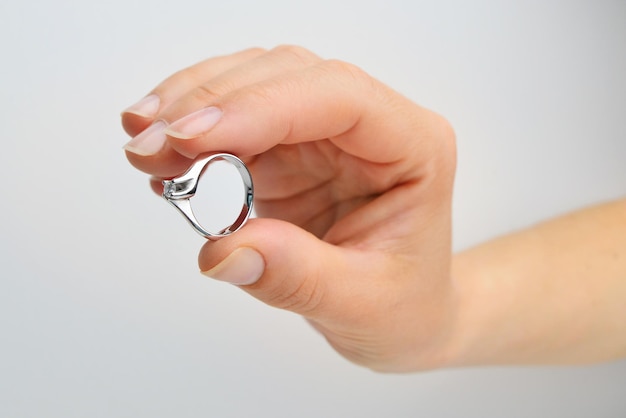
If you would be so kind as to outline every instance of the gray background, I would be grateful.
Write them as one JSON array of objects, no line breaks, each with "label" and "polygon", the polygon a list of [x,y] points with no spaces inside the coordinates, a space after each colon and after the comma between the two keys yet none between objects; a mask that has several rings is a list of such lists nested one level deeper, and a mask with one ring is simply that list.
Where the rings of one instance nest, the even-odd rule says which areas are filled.
[{"label": "gray background", "polygon": [[120,147],[128,140],[119,125],[119,112],[172,72],[207,57],[253,46],[271,47],[283,43],[301,44],[326,57],[351,61],[414,100],[447,116],[456,128],[460,153],[455,206],[455,247],[459,249],[574,208],[624,195],[626,188],[626,3],[622,1],[473,2],[325,1],[306,2],[270,1],[26,1],[11,0],[0,3],[0,94],[2,206],[0,230],[0,417],[533,417],[626,417],[626,362],[574,368],[480,368],[409,375],[380,375],[351,365],[335,354],[299,317],[267,307],[233,287],[208,280],[197,273],[196,254],[202,242],[172,209],[149,191],[147,178],[127,164]]}]

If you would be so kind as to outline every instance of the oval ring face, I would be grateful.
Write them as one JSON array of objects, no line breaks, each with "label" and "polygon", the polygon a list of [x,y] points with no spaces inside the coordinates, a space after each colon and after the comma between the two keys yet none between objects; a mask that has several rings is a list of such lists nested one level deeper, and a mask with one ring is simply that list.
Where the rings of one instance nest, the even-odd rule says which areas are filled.
[{"label": "oval ring face", "polygon": [[[163,192],[162,196],[182,214],[196,232],[208,239],[215,240],[231,234],[241,228],[250,216],[253,205],[253,184],[251,175],[245,164],[236,156],[226,153],[218,153],[199,157],[185,173],[170,180],[163,180]],[[241,177],[244,187],[244,199],[242,209],[233,224],[217,232],[207,231],[197,220],[191,207],[190,199],[195,195],[199,180],[206,169],[211,163],[218,161],[225,161],[235,166]]]}]

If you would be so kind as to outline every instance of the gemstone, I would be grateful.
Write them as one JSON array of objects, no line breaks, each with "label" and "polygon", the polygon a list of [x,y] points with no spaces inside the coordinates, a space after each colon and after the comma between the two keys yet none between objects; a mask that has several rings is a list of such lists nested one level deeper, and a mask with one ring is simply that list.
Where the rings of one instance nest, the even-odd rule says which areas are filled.
[{"label": "gemstone", "polygon": [[164,187],[163,192],[163,196],[166,198],[170,198],[175,194],[176,190],[176,185],[174,182],[170,181],[163,181],[163,185]]}]

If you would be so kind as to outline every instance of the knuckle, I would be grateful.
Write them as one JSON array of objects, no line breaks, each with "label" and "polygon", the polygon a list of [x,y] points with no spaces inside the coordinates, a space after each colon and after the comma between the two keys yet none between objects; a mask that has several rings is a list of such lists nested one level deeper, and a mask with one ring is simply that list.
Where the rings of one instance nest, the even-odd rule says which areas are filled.
[{"label": "knuckle", "polygon": [[252,107],[258,107],[273,106],[276,99],[278,97],[285,94],[287,87],[284,82],[279,82],[275,80],[268,80],[261,83],[245,87],[233,93],[232,100],[245,102]]},{"label": "knuckle", "polygon": [[202,108],[207,107],[217,102],[219,98],[223,95],[227,88],[226,86],[210,83],[208,84],[202,84],[195,87],[183,97],[168,107],[161,113],[160,118],[169,122],[172,122],[192,112]]},{"label": "knuckle", "polygon": [[321,78],[325,78],[334,79],[343,85],[352,86],[354,91],[360,91],[364,94],[372,94],[383,97],[386,95],[384,86],[359,67],[351,63],[336,59],[323,60],[316,67]]},{"label": "knuckle", "polygon": [[347,77],[352,79],[358,82],[362,82],[366,80],[371,80],[371,77],[363,70],[359,67],[355,65],[348,62],[336,59],[328,59],[319,64],[319,68],[324,71],[327,71],[331,73],[336,74],[342,77]]},{"label": "knuckle", "polygon": [[161,92],[166,91],[171,89],[176,90],[178,86],[192,86],[196,85],[200,83],[202,79],[202,74],[196,68],[192,67],[188,67],[177,71],[161,82],[155,90]]},{"label": "knuckle", "polygon": [[324,298],[322,290],[318,280],[312,279],[306,279],[298,284],[288,289],[280,287],[268,293],[266,301],[269,305],[282,309],[294,312],[305,316],[317,310]]},{"label": "knuckle", "polygon": [[293,45],[280,45],[276,47],[269,51],[270,54],[281,57],[285,57],[288,59],[292,59],[302,64],[307,65],[316,60],[318,60],[317,56],[307,49],[299,46]]},{"label": "knuckle", "polygon": [[437,143],[440,145],[440,156],[446,166],[452,167],[452,171],[456,165],[457,150],[456,143],[456,133],[451,123],[444,117],[438,114],[435,114],[433,125],[434,129],[436,129],[436,135],[438,139]]},{"label": "knuckle", "polygon": [[263,54],[267,52],[267,49],[262,47],[252,47],[242,51],[242,53],[247,53],[253,55],[259,55]]},{"label": "knuckle", "polygon": [[207,105],[214,102],[222,96],[228,90],[228,86],[220,85],[213,83],[206,83],[197,86],[190,94],[193,101],[198,103],[202,105]]},{"label": "knuckle", "polygon": [[441,136],[447,141],[454,143],[456,140],[456,134],[454,129],[452,125],[449,120],[439,114],[437,122],[441,132]]}]

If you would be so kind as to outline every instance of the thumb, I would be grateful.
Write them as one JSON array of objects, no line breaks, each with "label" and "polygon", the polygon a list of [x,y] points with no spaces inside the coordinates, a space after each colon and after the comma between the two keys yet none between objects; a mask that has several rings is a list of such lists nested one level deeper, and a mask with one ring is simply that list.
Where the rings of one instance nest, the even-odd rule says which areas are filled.
[{"label": "thumb", "polygon": [[323,241],[306,231],[290,223],[273,219],[251,219],[247,225],[236,233],[218,241],[208,241],[203,247],[199,256],[199,265],[202,273],[212,278],[238,285],[253,296],[269,305],[294,312],[310,318],[319,319],[333,315],[334,311],[350,290],[346,283],[350,277],[360,277],[370,260],[358,251],[332,245]]}]

